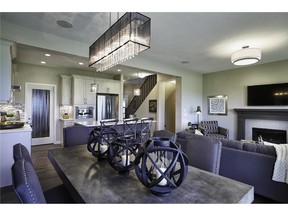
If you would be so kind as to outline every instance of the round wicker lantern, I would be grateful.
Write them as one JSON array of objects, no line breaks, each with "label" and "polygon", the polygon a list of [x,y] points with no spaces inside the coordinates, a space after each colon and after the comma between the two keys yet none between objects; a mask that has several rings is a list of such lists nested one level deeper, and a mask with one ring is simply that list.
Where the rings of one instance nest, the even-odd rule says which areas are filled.
[{"label": "round wicker lantern", "polygon": [[130,136],[122,136],[112,142],[111,143],[108,151],[108,161],[111,166],[120,173],[123,173],[128,172],[133,169],[134,169],[134,161],[136,156],[138,152],[138,148],[140,147],[140,143],[137,140]]},{"label": "round wicker lantern", "polygon": [[91,152],[93,156],[97,157],[99,160],[106,159],[107,157],[108,150],[111,143],[112,142],[117,139],[118,135],[118,133],[115,129],[107,127],[96,127],[90,132],[87,147],[88,151],[90,151]]},{"label": "round wicker lantern", "polygon": [[189,163],[188,158],[179,147],[168,138],[159,138],[155,137],[152,139],[150,139],[139,148],[139,152],[135,160],[135,171],[138,178],[142,184],[146,187],[151,190],[151,192],[159,196],[164,196],[169,194],[173,190],[180,186],[184,180],[187,174],[188,170],[188,165]]}]

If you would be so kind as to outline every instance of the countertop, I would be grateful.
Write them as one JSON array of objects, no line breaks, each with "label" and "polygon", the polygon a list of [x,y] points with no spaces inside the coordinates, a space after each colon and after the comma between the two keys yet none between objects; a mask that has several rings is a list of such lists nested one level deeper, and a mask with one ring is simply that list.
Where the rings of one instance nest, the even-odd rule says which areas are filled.
[{"label": "countertop", "polygon": [[176,189],[166,196],[160,197],[153,194],[139,181],[134,170],[131,170],[127,175],[119,173],[111,167],[109,163],[105,160],[101,161],[97,160],[87,149],[87,145],[80,145],[73,147],[56,149],[48,151],[48,157],[57,172],[69,189],[71,193],[78,202],[93,203],[154,203],[206,203],[210,204],[215,203],[251,203],[254,198],[254,187],[228,178],[201,170],[191,166],[188,167],[188,173],[183,183]]},{"label": "countertop", "polygon": [[23,132],[31,132],[32,130],[31,126],[28,124],[23,124],[25,125],[21,128],[9,129],[4,129],[0,130],[0,134],[16,133]]}]

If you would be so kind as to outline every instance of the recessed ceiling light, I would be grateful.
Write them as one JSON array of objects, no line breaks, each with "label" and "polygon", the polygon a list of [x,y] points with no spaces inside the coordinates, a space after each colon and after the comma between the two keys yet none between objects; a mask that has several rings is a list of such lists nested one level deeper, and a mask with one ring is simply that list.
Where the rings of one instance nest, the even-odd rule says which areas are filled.
[{"label": "recessed ceiling light", "polygon": [[191,63],[188,61],[183,61],[180,63],[185,64]]},{"label": "recessed ceiling light", "polygon": [[52,56],[48,53],[46,53],[45,56],[50,57],[48,56]]},{"label": "recessed ceiling light", "polygon": [[41,61],[41,64],[46,64],[46,62],[45,61]]},{"label": "recessed ceiling light", "polygon": [[83,62],[79,62],[79,65],[83,65]]},{"label": "recessed ceiling light", "polygon": [[57,24],[62,27],[65,28],[72,28],[73,26],[70,22],[62,20],[57,20]]},{"label": "recessed ceiling light", "polygon": [[118,72],[121,72],[121,69],[117,69]]}]

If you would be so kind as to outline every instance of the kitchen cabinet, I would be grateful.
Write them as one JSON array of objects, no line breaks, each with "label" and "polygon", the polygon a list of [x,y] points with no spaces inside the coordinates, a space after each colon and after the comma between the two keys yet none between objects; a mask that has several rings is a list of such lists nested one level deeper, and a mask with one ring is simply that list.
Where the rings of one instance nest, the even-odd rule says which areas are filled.
[{"label": "kitchen cabinet", "polygon": [[91,86],[94,82],[94,81],[93,77],[82,78],[79,76],[73,76],[73,101],[74,105],[91,105],[95,106],[96,102],[96,94],[92,92],[90,92]]},{"label": "kitchen cabinet", "polygon": [[98,85],[98,93],[103,93],[116,94],[120,94],[120,81],[113,80],[109,81],[111,80],[96,80],[96,82]]},{"label": "kitchen cabinet", "polygon": [[74,119],[60,119],[60,140],[62,147],[63,145],[63,128],[70,127],[70,126],[74,126]]},{"label": "kitchen cabinet", "polygon": [[71,76],[63,75],[60,76],[61,80],[61,105],[71,105],[72,98],[71,97],[72,93],[70,92],[72,91],[71,86],[71,80],[72,80]]},{"label": "kitchen cabinet", "polygon": [[10,185],[12,185],[11,166],[12,166],[14,162],[13,155],[13,146],[18,143],[20,143],[24,145],[28,150],[31,156],[31,136],[32,130],[29,124],[25,124],[24,127],[15,129],[10,129],[0,130],[0,183],[0,187],[4,187]]},{"label": "kitchen cabinet", "polygon": [[11,53],[10,49],[11,45],[11,43],[3,40],[0,40],[1,44],[0,50],[1,50],[0,78],[0,103],[6,103],[10,100],[11,88],[11,74],[12,68]]}]

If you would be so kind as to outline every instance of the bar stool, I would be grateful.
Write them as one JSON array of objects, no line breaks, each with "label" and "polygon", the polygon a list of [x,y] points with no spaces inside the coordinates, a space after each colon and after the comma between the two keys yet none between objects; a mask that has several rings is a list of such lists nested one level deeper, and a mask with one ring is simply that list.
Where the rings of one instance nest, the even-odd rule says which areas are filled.
[{"label": "bar stool", "polygon": [[107,127],[111,128],[116,129],[116,127],[119,121],[118,119],[107,119],[103,120],[100,120],[100,123],[101,127],[106,127],[107,129]]},{"label": "bar stool", "polygon": [[136,130],[137,124],[139,119],[135,117],[133,118],[131,118],[123,119],[123,133],[122,131],[121,135],[127,137],[129,136],[134,138],[132,139],[136,139]]},{"label": "bar stool", "polygon": [[108,119],[104,120],[100,120],[100,126],[96,127],[90,132],[89,136],[89,140],[87,145],[87,149],[91,152],[93,156],[97,157],[99,159],[106,159],[107,157],[108,149],[111,143],[118,138],[118,133],[116,129],[116,127],[118,123],[118,119]]},{"label": "bar stool", "polygon": [[151,132],[152,124],[154,120],[154,118],[152,117],[144,117],[146,118],[141,118],[140,120],[141,130],[139,134],[140,138],[140,142],[142,143],[148,140],[151,136]]}]

